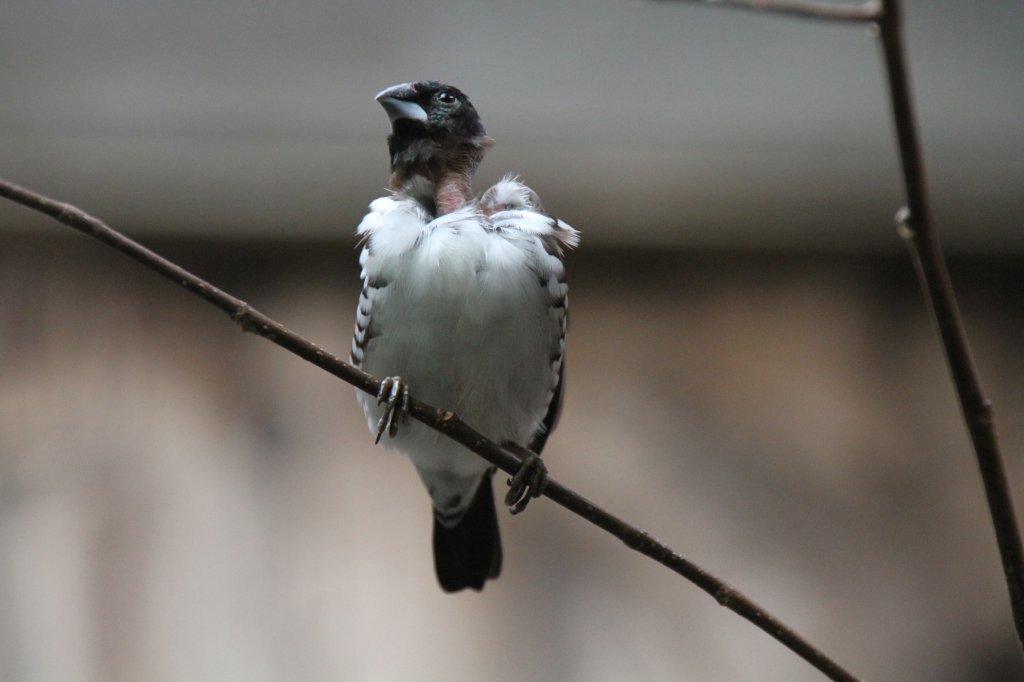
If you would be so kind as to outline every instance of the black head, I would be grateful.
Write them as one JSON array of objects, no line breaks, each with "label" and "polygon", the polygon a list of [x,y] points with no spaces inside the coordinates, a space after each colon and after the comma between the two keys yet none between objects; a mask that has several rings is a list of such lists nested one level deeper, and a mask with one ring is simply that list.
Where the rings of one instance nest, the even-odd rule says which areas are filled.
[{"label": "black head", "polygon": [[392,170],[402,178],[417,174],[432,178],[446,171],[472,173],[492,140],[488,137],[477,112],[465,94],[455,87],[435,81],[419,81],[390,87],[378,94],[375,99],[384,107],[392,124],[392,132],[388,139]]},{"label": "black head", "polygon": [[392,86],[379,93],[375,98],[385,109],[393,125],[393,132],[416,136],[429,136],[434,139],[446,139],[454,141],[468,141],[486,135],[478,114],[466,95],[456,88],[436,81],[420,81]]}]

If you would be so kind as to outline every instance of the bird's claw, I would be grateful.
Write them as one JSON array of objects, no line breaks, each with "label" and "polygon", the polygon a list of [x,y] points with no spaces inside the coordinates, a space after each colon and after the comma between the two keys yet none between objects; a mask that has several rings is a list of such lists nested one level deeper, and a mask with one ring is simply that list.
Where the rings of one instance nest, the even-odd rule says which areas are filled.
[{"label": "bird's claw", "polygon": [[385,431],[391,439],[397,434],[399,422],[408,422],[409,394],[409,389],[400,376],[384,378],[381,382],[377,397],[377,405],[386,404],[385,410],[378,422],[376,439],[374,443],[379,443]]},{"label": "bird's claw", "polygon": [[520,469],[507,482],[510,488],[504,500],[513,515],[520,513],[526,508],[530,500],[542,495],[547,484],[548,474],[546,466],[539,455],[517,444],[508,442],[503,444],[505,448],[513,451],[521,457]]}]

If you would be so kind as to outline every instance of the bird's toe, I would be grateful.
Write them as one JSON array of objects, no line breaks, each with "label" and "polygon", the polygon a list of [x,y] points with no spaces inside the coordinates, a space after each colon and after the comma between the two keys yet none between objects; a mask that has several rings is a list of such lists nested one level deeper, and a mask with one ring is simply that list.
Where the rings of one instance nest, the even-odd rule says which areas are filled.
[{"label": "bird's toe", "polygon": [[508,480],[509,490],[505,497],[505,504],[509,507],[512,514],[517,514],[525,510],[530,500],[542,495],[547,484],[548,476],[547,468],[540,456],[533,452],[515,443],[507,442],[502,445],[507,449],[511,450],[521,457],[521,462],[518,471]]},{"label": "bird's toe", "polygon": [[385,409],[378,422],[375,443],[379,443],[385,431],[390,438],[396,437],[399,423],[408,421],[409,397],[409,389],[400,376],[383,378],[377,395],[378,405],[385,404]]}]

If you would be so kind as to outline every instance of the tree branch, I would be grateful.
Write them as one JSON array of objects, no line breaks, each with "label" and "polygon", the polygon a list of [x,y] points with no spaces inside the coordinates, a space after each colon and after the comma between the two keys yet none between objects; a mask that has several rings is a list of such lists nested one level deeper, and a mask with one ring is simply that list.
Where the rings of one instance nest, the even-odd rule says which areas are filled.
[{"label": "tree branch", "polygon": [[882,3],[877,0],[868,0],[856,3],[841,3],[813,0],[675,0],[675,1],[731,8],[743,9],[774,13],[812,19],[851,22],[874,22],[880,19],[882,11]]},{"label": "tree branch", "polygon": [[896,215],[899,234],[908,243],[925,298],[938,331],[979,468],[1002,562],[1014,622],[1020,643],[1024,648],[1024,550],[995,430],[992,404],[983,394],[949,276],[942,247],[933,223],[927,193],[923,160],[911,97],[902,26],[902,8],[899,0],[868,0],[855,4],[824,2],[813,0],[676,0],[780,13],[818,19],[877,23],[880,33],[899,150],[907,203]]},{"label": "tree branch", "polygon": [[[242,329],[265,338],[365,392],[376,396],[380,383],[377,378],[339,359],[238,299],[141,245],[76,207],[56,201],[0,178],[0,196],[45,214],[120,251],[227,313]],[[684,558],[646,533],[609,513],[557,481],[549,478],[543,495],[612,534],[632,549],[656,561],[690,581],[715,598],[718,603],[750,621],[833,680],[848,682],[856,678],[778,619],[737,590]],[[463,445],[506,473],[514,474],[519,468],[522,459],[483,436],[450,411],[433,407],[410,397],[409,415]]]},{"label": "tree branch", "polygon": [[923,291],[941,340],[966,425],[973,444],[985,491],[1000,553],[1018,639],[1024,647],[1024,552],[1011,496],[996,436],[991,402],[984,396],[974,364],[928,201],[923,160],[911,96],[903,39],[901,6],[899,0],[883,0],[883,13],[879,25],[908,206],[898,210],[896,218],[899,233],[909,245]]}]

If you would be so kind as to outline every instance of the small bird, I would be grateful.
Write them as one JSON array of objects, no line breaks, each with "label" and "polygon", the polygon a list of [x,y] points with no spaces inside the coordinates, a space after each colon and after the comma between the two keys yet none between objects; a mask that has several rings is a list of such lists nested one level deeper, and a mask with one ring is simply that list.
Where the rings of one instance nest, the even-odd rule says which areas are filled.
[{"label": "small bird", "polygon": [[[578,245],[578,231],[545,213],[537,195],[514,176],[507,176],[475,199],[471,180],[492,140],[486,133],[474,106],[458,88],[435,81],[418,81],[389,87],[375,97],[389,115],[390,195],[374,200],[356,231],[363,243],[360,259],[362,284],[351,351],[352,363],[383,379],[379,396],[356,392],[373,433],[411,460],[432,500],[435,567],[439,584],[448,593],[470,588],[478,591],[501,572],[502,553],[491,480],[494,468],[476,454],[405,415],[410,387],[420,401],[452,411],[485,436],[525,455],[514,489],[542,483],[539,455],[558,417],[562,396],[568,289],[562,260],[563,248]],[[518,512],[529,498],[530,491],[515,505],[516,493],[505,501]]]}]

